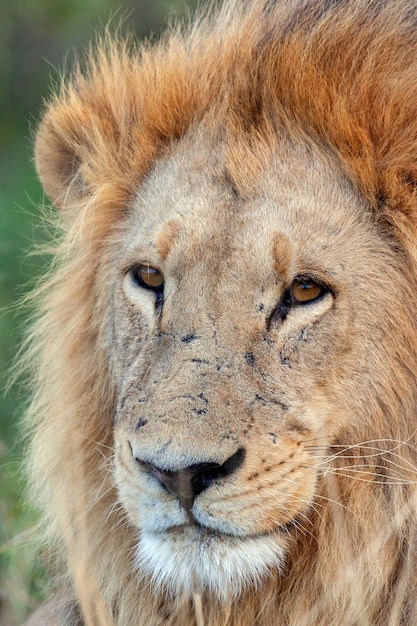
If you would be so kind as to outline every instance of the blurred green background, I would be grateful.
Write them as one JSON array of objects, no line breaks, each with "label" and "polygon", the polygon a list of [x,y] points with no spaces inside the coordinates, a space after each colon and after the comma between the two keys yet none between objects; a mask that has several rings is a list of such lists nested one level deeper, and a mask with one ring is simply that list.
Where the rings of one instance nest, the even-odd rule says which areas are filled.
[{"label": "blurred green background", "polygon": [[[74,50],[81,51],[100,29],[110,22],[116,25],[122,20],[124,29],[135,32],[138,38],[153,34],[157,36],[172,17],[181,17],[194,9],[196,0],[72,0],[0,0],[0,378],[2,389],[6,389],[9,370],[23,336],[27,314],[16,305],[35,282],[48,260],[33,252],[34,244],[46,242],[48,234],[40,219],[40,208],[45,201],[32,164],[33,138],[43,100],[48,95],[51,82],[59,77],[59,68],[71,66]],[[0,394],[0,626],[18,626],[43,598],[47,590],[47,580],[39,558],[35,555],[32,540],[36,522],[36,513],[29,511],[22,498],[24,486],[19,475],[21,456],[19,421],[26,400],[24,380]]]}]

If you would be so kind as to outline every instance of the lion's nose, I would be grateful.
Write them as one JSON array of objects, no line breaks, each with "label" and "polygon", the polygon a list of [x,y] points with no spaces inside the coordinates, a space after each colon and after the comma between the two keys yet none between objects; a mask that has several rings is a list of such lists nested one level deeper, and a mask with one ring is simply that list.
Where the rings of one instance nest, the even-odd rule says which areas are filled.
[{"label": "lion's nose", "polygon": [[135,458],[141,468],[156,477],[168,492],[178,498],[190,518],[191,518],[191,511],[195,498],[211,485],[221,479],[230,475],[240,467],[244,459],[245,451],[243,448],[239,448],[236,453],[227,459],[224,463],[220,464],[208,462],[198,463],[177,471],[173,471],[159,468],[151,463],[146,462],[138,458]]}]

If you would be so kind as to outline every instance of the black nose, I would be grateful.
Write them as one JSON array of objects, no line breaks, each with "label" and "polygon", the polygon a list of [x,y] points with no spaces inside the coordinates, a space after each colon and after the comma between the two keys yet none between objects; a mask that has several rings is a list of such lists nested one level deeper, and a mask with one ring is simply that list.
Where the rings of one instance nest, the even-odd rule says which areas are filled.
[{"label": "black nose", "polygon": [[191,511],[195,498],[211,485],[220,479],[228,476],[238,469],[244,460],[245,452],[244,448],[239,448],[235,454],[233,455],[222,464],[212,463],[201,463],[192,465],[177,471],[163,470],[152,464],[143,461],[137,458],[136,459],[140,466],[158,479],[168,492],[177,497],[191,519]]}]

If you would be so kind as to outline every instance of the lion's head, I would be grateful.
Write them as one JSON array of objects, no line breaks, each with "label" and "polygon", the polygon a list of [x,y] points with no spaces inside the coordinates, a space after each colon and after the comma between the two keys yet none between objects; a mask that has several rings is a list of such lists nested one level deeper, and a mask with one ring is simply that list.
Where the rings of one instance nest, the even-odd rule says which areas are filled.
[{"label": "lion's head", "polygon": [[32,424],[31,474],[52,535],[64,546],[75,596],[87,623],[147,624],[283,624],[294,625],[411,624],[415,615],[411,581],[415,575],[417,334],[416,179],[417,172],[416,9],[411,1],[299,2],[234,2],[183,34],[173,33],[156,46],[132,52],[125,45],[104,43],[47,108],[37,139],[37,166],[47,193],[61,212],[64,236],[33,340],[38,356],[37,393],[28,419]]}]

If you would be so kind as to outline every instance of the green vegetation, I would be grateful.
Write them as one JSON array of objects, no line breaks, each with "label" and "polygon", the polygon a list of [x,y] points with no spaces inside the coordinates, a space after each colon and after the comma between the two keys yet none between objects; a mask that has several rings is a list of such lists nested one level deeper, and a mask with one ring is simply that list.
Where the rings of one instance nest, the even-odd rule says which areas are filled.
[{"label": "green vegetation", "polygon": [[[0,302],[2,309],[0,316],[0,376],[5,385],[12,362],[24,329],[22,315],[17,313],[16,307],[11,308],[23,294],[32,277],[40,271],[42,260],[27,255],[34,239],[32,219],[36,216],[36,204],[40,198],[40,190],[29,158],[27,145],[17,140],[6,145],[7,149],[1,154],[0,167],[1,191],[0,202]],[[10,613],[6,623],[21,623],[27,608],[36,601],[38,593],[34,594],[33,583],[37,566],[30,540],[30,529],[34,524],[34,519],[23,505],[21,494],[23,486],[19,476],[21,448],[19,441],[18,420],[25,400],[23,384],[14,387],[5,395],[0,395],[0,589],[3,595],[3,611],[0,615],[0,622],[6,621],[5,610]]]},{"label": "green vegetation", "polygon": [[[16,305],[33,285],[47,263],[47,259],[33,253],[34,245],[47,241],[47,229],[41,225],[39,208],[44,202],[42,191],[36,177],[32,161],[33,130],[36,126],[43,100],[49,93],[51,79],[57,78],[59,67],[70,66],[74,48],[80,51],[109,20],[116,24],[122,20],[125,28],[135,31],[139,38],[151,32],[158,33],[169,17],[186,13],[188,7],[195,7],[196,1],[168,0],[38,0],[2,0],[0,7],[0,306],[0,383],[6,389],[10,368],[24,334],[28,311],[22,313]],[[4,626],[20,625],[42,598],[47,587],[46,577],[32,543],[37,517],[23,502],[24,485],[20,475],[22,449],[19,421],[26,400],[24,379],[8,391],[0,394],[0,623]]]}]

